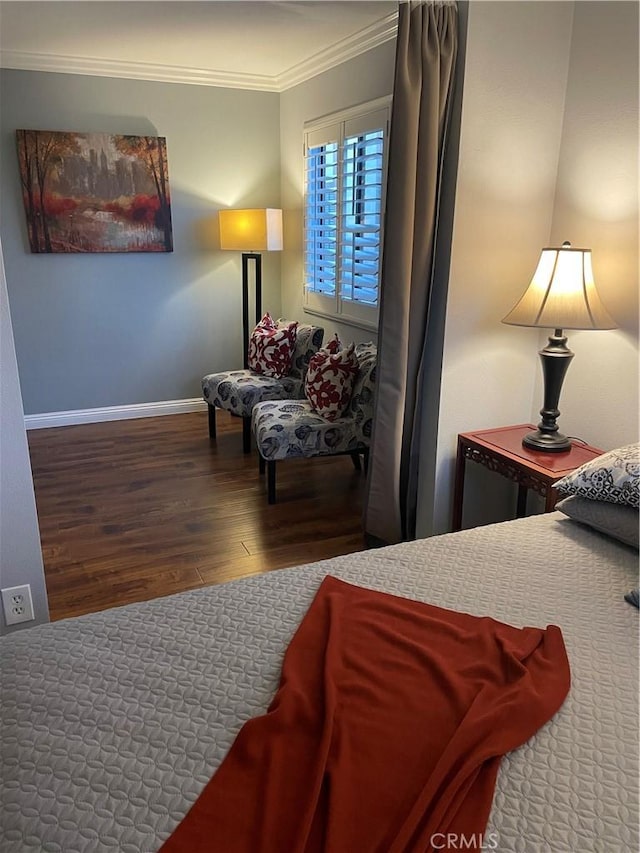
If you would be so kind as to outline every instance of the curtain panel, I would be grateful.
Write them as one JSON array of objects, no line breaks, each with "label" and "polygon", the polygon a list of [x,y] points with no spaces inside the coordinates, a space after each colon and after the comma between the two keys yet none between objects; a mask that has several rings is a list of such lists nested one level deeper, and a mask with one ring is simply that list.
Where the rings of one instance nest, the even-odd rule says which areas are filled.
[{"label": "curtain panel", "polygon": [[412,1],[399,4],[399,15],[389,153],[381,285],[377,395],[369,478],[364,512],[365,532],[370,539],[390,544],[415,537],[423,363],[434,282],[433,274],[444,152],[453,93],[458,40],[458,3]]}]

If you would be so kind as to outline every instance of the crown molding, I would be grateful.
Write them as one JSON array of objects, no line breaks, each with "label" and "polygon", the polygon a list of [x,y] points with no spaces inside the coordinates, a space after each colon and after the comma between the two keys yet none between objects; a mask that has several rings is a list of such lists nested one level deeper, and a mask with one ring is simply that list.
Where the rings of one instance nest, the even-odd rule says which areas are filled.
[{"label": "crown molding", "polygon": [[296,65],[279,75],[258,75],[137,62],[8,50],[0,51],[0,67],[8,69],[60,73],[197,85],[244,89],[280,93],[365,52],[395,37],[397,29],[397,11],[389,15]]},{"label": "crown molding", "polygon": [[341,40],[291,68],[277,77],[278,91],[282,92],[359,55],[384,43],[396,37],[397,32],[398,14],[397,10],[356,33]]},{"label": "crown molding", "polygon": [[0,55],[0,66],[7,69],[35,71],[143,80],[150,81],[258,90],[277,92],[276,77],[173,66],[86,57],[79,57],[8,50],[3,50]]}]

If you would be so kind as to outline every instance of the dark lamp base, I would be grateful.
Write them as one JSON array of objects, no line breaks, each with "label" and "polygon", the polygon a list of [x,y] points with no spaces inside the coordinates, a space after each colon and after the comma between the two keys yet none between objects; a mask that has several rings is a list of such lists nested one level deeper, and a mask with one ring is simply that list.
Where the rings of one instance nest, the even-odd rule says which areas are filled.
[{"label": "dark lamp base", "polygon": [[568,451],[571,447],[571,442],[569,438],[561,433],[557,432],[553,433],[547,433],[537,430],[526,435],[522,441],[523,446],[531,450],[545,452],[557,452]]},{"label": "dark lamp base", "polygon": [[542,419],[538,426],[538,430],[528,434],[522,439],[522,444],[530,450],[549,453],[568,451],[571,447],[571,442],[569,438],[558,431],[557,419],[560,414],[558,405],[562,383],[573,354],[566,345],[567,339],[563,334],[561,329],[555,329],[554,335],[550,336],[546,347],[540,351],[544,380],[544,404],[540,412]]}]

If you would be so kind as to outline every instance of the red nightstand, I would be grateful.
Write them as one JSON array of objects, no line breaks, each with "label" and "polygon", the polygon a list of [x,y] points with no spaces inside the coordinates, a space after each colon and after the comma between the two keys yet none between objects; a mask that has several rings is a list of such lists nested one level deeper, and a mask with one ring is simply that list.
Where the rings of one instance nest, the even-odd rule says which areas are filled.
[{"label": "red nightstand", "polygon": [[523,436],[536,428],[530,423],[459,434],[458,439],[453,512],[453,531],[461,530],[466,459],[471,460],[519,484],[516,518],[525,516],[527,489],[533,489],[545,498],[545,512],[553,511],[559,494],[551,486],[557,481],[585,463],[605,452],[586,444],[575,442],[568,451],[549,453],[532,451],[522,445]]}]

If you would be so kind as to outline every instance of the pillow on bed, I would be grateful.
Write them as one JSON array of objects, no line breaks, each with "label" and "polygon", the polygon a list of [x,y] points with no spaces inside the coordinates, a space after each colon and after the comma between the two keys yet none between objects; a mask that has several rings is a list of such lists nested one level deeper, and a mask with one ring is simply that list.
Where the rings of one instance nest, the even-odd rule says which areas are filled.
[{"label": "pillow on bed", "polygon": [[639,548],[639,511],[633,507],[602,501],[591,500],[578,496],[569,496],[556,505],[556,509],[562,512],[570,518],[587,525],[598,531],[614,538],[637,549]]},{"label": "pillow on bed", "polygon": [[634,606],[640,609],[640,589],[632,590],[624,596],[625,600]]},{"label": "pillow on bed", "polygon": [[604,501],[616,504],[622,504],[638,508],[640,504],[640,444],[634,443],[608,452],[583,465],[564,478],[555,483],[554,487],[566,494],[576,495],[595,501]]}]

